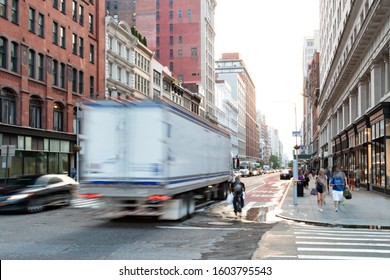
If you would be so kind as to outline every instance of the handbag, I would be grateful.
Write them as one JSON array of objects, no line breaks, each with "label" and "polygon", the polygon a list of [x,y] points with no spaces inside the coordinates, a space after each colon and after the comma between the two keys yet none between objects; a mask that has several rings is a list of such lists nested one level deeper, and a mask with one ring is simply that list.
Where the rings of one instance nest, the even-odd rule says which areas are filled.
[{"label": "handbag", "polygon": [[352,195],[348,187],[345,187],[343,193],[344,198],[347,199],[351,199],[352,197]]},{"label": "handbag", "polygon": [[233,197],[234,199],[233,193],[229,193],[226,200],[228,202],[226,203],[232,204],[233,202]]},{"label": "handbag", "polygon": [[313,195],[317,195],[318,192],[316,188],[312,188],[310,194]]}]

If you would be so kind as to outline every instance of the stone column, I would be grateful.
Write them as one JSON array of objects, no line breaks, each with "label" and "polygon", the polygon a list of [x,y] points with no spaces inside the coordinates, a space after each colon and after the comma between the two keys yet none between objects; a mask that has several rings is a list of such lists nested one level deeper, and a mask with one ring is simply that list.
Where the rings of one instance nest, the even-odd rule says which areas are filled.
[{"label": "stone column", "polygon": [[368,96],[367,87],[367,80],[365,79],[361,79],[358,84],[358,88],[357,105],[357,117],[361,117],[365,112],[367,110],[368,106],[367,99],[368,101],[367,94]]},{"label": "stone column", "polygon": [[379,63],[375,61],[373,61],[370,70],[371,83],[370,84],[370,107],[372,107],[376,105],[380,100],[382,96],[381,94],[382,90],[381,77],[381,67]]},{"label": "stone column", "polygon": [[350,123],[353,123],[356,119],[358,117],[357,115],[358,107],[357,98],[357,94],[358,93],[354,92],[349,95],[349,113]]}]

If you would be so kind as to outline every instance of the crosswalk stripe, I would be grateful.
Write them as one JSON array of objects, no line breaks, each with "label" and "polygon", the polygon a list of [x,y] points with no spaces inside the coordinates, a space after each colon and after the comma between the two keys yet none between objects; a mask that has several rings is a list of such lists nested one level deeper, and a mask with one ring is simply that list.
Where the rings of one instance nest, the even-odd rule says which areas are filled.
[{"label": "crosswalk stripe", "polygon": [[297,250],[300,251],[315,251],[334,252],[350,252],[369,253],[388,254],[390,254],[390,250],[384,250],[364,249],[359,249],[339,248],[328,248],[308,247],[298,247]]},{"label": "crosswalk stripe", "polygon": [[386,247],[390,247],[390,244],[376,243],[364,243],[346,242],[315,242],[301,241],[297,241],[296,244],[303,245],[327,245],[346,246],[371,246],[376,247],[374,246]]}]

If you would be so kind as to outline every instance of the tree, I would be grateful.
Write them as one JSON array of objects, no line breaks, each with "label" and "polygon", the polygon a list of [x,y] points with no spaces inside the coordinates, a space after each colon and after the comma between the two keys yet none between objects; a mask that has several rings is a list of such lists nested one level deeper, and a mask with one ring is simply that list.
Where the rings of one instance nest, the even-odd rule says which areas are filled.
[{"label": "tree", "polygon": [[279,169],[280,167],[280,161],[278,157],[274,155],[271,155],[270,160],[270,161],[272,164],[272,168],[275,169]]}]

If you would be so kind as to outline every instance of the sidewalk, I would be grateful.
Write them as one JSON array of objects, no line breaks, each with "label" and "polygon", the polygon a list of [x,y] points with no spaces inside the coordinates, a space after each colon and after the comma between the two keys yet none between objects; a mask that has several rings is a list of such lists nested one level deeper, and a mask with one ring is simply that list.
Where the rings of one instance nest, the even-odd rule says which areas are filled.
[{"label": "sidewalk", "polygon": [[313,224],[325,226],[338,226],[360,228],[390,229],[390,196],[361,188],[359,191],[351,191],[352,195],[352,199],[346,201],[346,206],[340,205],[338,213],[334,211],[334,206],[331,194],[327,194],[325,200],[326,204],[323,208],[323,212],[318,211],[317,202],[317,197],[310,194],[310,189],[304,189],[304,197],[297,197],[296,203],[298,204],[294,205],[293,192],[293,182],[292,180],[279,206],[276,216],[281,218]]}]

